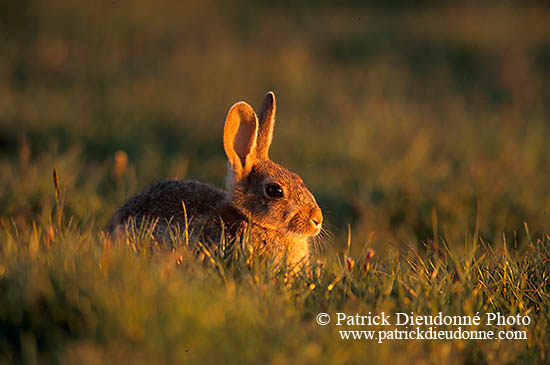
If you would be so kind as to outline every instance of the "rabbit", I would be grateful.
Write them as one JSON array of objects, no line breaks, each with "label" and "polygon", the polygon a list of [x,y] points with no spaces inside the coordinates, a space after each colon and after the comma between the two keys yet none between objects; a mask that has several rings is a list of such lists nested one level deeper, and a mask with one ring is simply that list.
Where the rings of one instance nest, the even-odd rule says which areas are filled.
[{"label": "rabbit", "polygon": [[275,121],[276,102],[274,92],[268,92],[265,96],[258,114],[244,101],[235,103],[229,110],[225,121],[223,143],[228,162],[228,167],[225,191],[209,184],[188,180],[165,180],[157,182],[128,200],[112,217],[106,229],[108,235],[126,228],[132,218],[135,225],[147,219],[156,221],[154,233],[158,238],[174,227],[188,228],[191,243],[198,241],[220,242],[222,232],[237,237],[247,231],[254,249],[263,248],[268,252],[285,257],[288,263],[296,266],[308,261],[310,253],[309,240],[322,232],[323,214],[314,197],[307,188],[301,177],[269,159],[268,153],[272,140]]}]

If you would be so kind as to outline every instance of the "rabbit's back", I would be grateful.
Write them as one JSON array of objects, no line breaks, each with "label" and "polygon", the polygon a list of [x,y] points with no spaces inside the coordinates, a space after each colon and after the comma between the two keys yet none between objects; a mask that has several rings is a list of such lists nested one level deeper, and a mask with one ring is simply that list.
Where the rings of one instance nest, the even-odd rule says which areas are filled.
[{"label": "rabbit's back", "polygon": [[107,233],[112,233],[120,226],[125,224],[132,218],[138,225],[144,219],[157,219],[161,225],[168,221],[185,226],[187,216],[187,222],[193,222],[202,221],[211,217],[226,200],[227,196],[226,192],[212,185],[190,180],[163,180],[152,184],[148,188],[129,199],[112,217],[106,229]]}]

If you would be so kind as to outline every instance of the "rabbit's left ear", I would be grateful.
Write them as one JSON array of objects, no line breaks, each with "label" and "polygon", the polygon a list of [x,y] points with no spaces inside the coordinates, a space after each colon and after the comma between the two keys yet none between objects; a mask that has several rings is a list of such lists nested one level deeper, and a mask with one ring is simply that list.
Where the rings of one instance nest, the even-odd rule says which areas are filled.
[{"label": "rabbit's left ear", "polygon": [[259,122],[259,128],[256,152],[258,158],[260,159],[269,160],[268,154],[270,145],[271,145],[275,120],[276,104],[274,92],[270,91],[266,95],[259,110],[258,116]]},{"label": "rabbit's left ear", "polygon": [[256,160],[256,151],[258,128],[258,122],[256,114],[250,105],[244,102],[239,102],[232,106],[227,115],[224,130],[224,148],[229,161],[232,167],[235,181],[238,181],[249,174]]}]

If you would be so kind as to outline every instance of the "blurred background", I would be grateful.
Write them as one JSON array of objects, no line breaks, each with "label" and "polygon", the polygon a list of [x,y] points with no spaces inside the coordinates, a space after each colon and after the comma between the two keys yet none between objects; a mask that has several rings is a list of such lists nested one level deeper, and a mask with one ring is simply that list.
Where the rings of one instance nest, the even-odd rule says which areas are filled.
[{"label": "blurred background", "polygon": [[79,2],[64,0],[35,1],[3,0],[0,7],[0,219],[26,227],[41,217],[54,198],[52,168],[58,168],[67,216],[73,215],[73,224],[104,226],[117,207],[134,193],[163,177],[191,178],[223,186],[226,162],[222,144],[223,121],[230,105],[242,99],[257,107],[268,89],[277,93],[278,113],[271,158],[301,175],[318,199],[334,237],[332,247],[344,246],[350,225],[352,241],[359,247],[374,233],[371,244],[377,248],[406,245],[414,247],[441,237],[455,245],[477,230],[484,239],[499,244],[504,233],[510,242],[526,240],[550,228],[550,9],[548,2],[538,1],[386,2],[364,1],[178,1],[106,0]]}]

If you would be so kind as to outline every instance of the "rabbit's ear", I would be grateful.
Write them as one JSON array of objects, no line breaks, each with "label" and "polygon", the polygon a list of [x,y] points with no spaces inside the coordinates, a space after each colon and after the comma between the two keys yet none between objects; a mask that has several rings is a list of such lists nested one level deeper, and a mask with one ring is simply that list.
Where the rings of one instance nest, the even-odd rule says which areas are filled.
[{"label": "rabbit's ear", "polygon": [[268,160],[268,153],[272,140],[275,120],[276,102],[274,93],[270,90],[266,95],[263,101],[258,114],[259,120],[259,128],[256,153],[258,158]]},{"label": "rabbit's ear", "polygon": [[225,151],[233,170],[235,180],[237,181],[249,174],[256,160],[256,146],[258,130],[258,120],[256,114],[251,106],[244,102],[238,102],[231,107],[226,118],[224,130],[224,147]]}]

